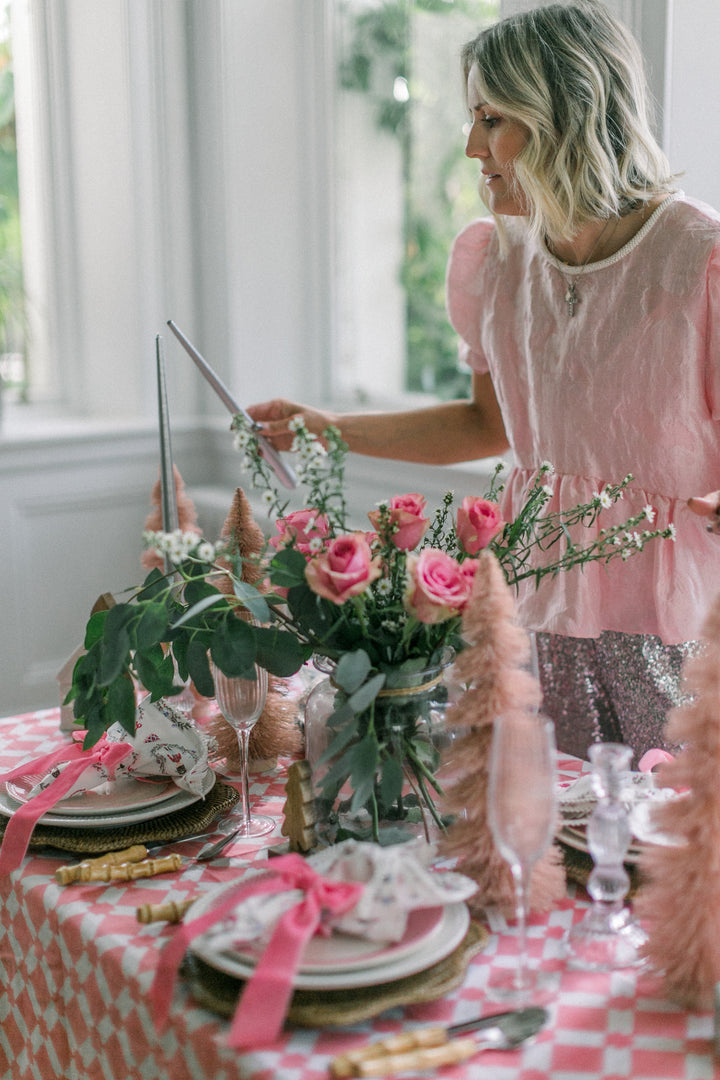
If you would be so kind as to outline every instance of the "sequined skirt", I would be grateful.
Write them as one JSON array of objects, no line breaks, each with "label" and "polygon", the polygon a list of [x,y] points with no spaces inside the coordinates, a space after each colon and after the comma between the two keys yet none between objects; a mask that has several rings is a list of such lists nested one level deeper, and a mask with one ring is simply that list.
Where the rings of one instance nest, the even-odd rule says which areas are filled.
[{"label": "sequined skirt", "polygon": [[657,747],[672,751],[677,749],[664,738],[663,730],[669,710],[686,700],[681,687],[681,671],[684,661],[700,651],[703,645],[697,641],[665,646],[659,637],[607,631],[596,638],[577,638],[537,632],[536,636],[540,679],[543,691],[543,711],[555,721],[558,749],[586,759],[589,745],[595,741],[610,741],[626,743],[634,748],[633,768],[646,750]]}]

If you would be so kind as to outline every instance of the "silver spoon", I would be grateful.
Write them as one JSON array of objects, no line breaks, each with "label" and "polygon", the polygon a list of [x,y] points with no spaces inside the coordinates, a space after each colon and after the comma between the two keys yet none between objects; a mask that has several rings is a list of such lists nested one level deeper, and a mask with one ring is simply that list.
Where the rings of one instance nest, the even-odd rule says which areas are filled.
[{"label": "silver spoon", "polygon": [[242,825],[213,843],[204,847],[195,858],[195,861],[201,862],[210,860],[222,852],[229,844],[242,830]]}]

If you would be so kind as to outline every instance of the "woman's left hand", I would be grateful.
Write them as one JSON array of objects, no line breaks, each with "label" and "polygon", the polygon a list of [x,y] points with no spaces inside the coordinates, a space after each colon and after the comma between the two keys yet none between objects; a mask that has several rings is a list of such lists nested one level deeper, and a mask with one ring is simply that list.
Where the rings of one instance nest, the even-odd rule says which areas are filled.
[{"label": "woman's left hand", "polygon": [[716,534],[720,534],[720,491],[715,491],[701,497],[693,497],[688,500],[688,506],[693,513],[708,519],[706,527],[708,531]]}]

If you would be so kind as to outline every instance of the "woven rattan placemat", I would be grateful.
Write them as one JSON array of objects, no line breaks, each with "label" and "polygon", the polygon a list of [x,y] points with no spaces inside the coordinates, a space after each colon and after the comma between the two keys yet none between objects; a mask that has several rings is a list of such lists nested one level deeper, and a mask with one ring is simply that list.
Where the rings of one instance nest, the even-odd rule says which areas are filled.
[{"label": "woven rattan placemat", "polygon": [[[38,825],[34,829],[30,843],[31,848],[43,847],[48,845],[61,850],[82,854],[97,854],[115,850],[121,850],[134,844],[144,844],[170,841],[204,831],[216,817],[230,810],[239,800],[241,794],[233,787],[217,780],[210,792],[203,799],[176,811],[146,821],[124,826],[89,829],[81,827]],[[3,818],[0,824],[0,838],[4,835],[7,819]]]},{"label": "woven rattan placemat", "polygon": [[[299,1027],[319,1027],[349,1025],[369,1019],[393,1007],[434,1001],[450,992],[462,983],[470,959],[486,945],[489,936],[488,929],[473,920],[461,944],[445,959],[416,974],[384,984],[340,990],[295,990],[286,1020]],[[233,1016],[244,982],[213,968],[188,952],[183,963],[183,973],[189,984],[192,995],[199,1004],[226,1017]]]}]

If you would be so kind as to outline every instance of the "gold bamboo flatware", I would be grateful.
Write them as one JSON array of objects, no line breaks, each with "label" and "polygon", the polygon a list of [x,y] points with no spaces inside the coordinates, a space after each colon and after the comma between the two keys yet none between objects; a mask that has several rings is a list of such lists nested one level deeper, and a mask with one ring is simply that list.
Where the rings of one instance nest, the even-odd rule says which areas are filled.
[{"label": "gold bamboo flatware", "polygon": [[[65,885],[77,883],[121,881],[129,881],[141,878],[153,877],[162,874],[179,870],[182,865],[182,855],[174,853],[158,858],[139,858],[133,849],[128,850],[133,853],[128,858],[128,853],[111,853],[112,859],[102,857],[92,860],[86,860],[78,864],[59,868],[56,872],[55,877],[59,884]],[[118,857],[125,855],[124,860],[117,861]]]},{"label": "gold bamboo flatware", "polygon": [[[347,1080],[354,1077],[387,1077],[399,1072],[427,1070],[464,1061],[485,1049],[503,1050],[516,1048],[539,1031],[548,1020],[548,1011],[540,1006],[493,1014],[446,1028],[439,1026],[421,1028],[414,1031],[399,1034],[338,1056],[330,1062],[329,1071],[334,1080]],[[476,1031],[483,1033],[481,1039],[455,1037]]]},{"label": "gold bamboo flatware", "polygon": [[142,843],[122,850],[111,852],[70,865],[62,866],[55,871],[55,877],[58,884],[66,885],[81,881],[91,880],[88,876],[83,876],[102,866],[119,866],[124,864],[142,862],[148,855],[148,850]]},{"label": "gold bamboo flatware", "polygon": [[144,878],[154,877],[161,874],[179,870],[182,865],[182,855],[174,853],[163,857],[116,865],[103,864],[91,868],[81,876],[81,882],[106,882],[129,881]]},{"label": "gold bamboo flatware", "polygon": [[185,913],[194,902],[194,897],[183,901],[167,901],[155,904],[147,903],[139,906],[136,910],[137,921],[143,924],[147,924],[160,921],[165,921],[171,923],[177,923],[181,921]]},{"label": "gold bamboo flatware", "polygon": [[[182,857],[179,853],[171,852],[161,857],[150,857],[153,851],[209,837],[213,833],[205,833],[200,835],[151,845],[137,844],[122,850],[110,852],[94,857],[85,859],[75,864],[61,866],[55,872],[55,877],[58,884],[65,885],[81,882],[104,880],[120,880],[118,873],[106,878],[106,868],[116,868],[133,865],[142,865],[143,870],[129,873],[128,879],[141,876],[152,876],[156,873],[164,873],[182,866]],[[235,838],[240,833],[238,828],[202,848],[198,854],[190,858],[188,862],[202,862],[211,860],[221,853]],[[156,868],[152,875],[143,872],[150,864]]]}]

